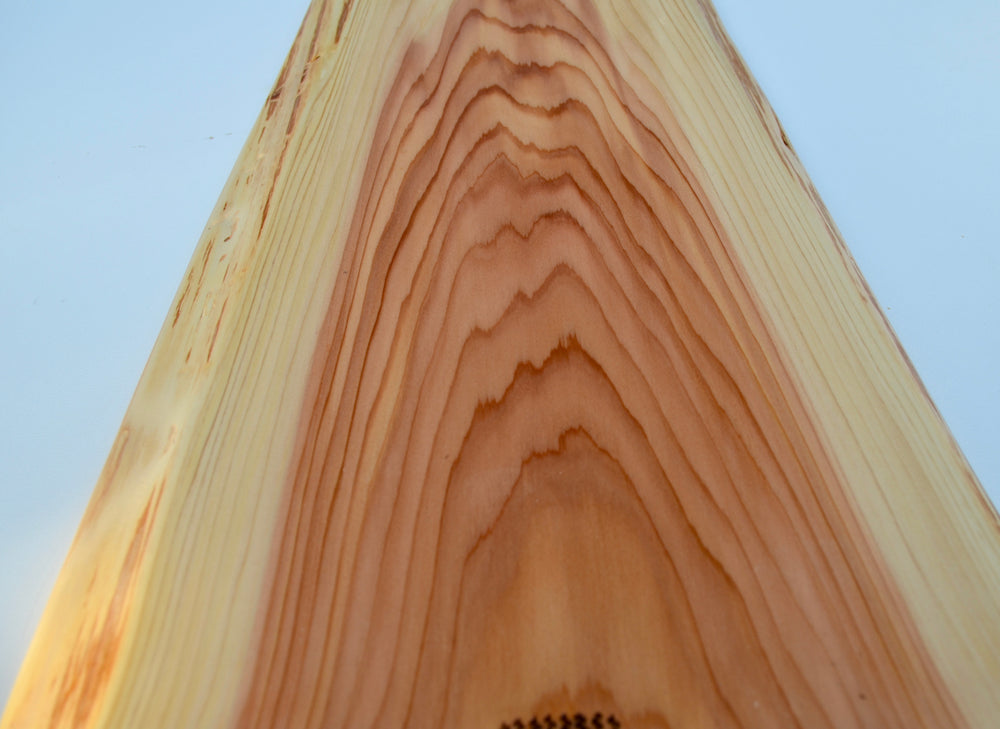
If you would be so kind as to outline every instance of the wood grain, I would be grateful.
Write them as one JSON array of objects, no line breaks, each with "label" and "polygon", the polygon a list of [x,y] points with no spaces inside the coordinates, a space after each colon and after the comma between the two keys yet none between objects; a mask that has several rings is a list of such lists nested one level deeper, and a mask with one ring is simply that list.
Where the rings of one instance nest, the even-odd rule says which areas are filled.
[{"label": "wood grain", "polygon": [[705,2],[478,1],[386,3],[315,1],[200,243],[128,412],[0,726],[466,727],[537,726],[708,727],[988,727],[1000,709],[994,687],[1000,678],[1000,523],[905,358],[768,106]]}]

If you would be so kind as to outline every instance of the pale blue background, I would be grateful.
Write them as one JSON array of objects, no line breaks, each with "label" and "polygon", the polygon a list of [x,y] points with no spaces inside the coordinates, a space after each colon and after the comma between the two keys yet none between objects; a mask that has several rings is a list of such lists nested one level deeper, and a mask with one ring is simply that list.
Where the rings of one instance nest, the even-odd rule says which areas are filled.
[{"label": "pale blue background", "polygon": [[[0,0],[0,705],[6,697],[49,591],[196,241],[293,39],[307,2],[188,1],[156,4],[97,1],[78,3]],[[1000,410],[1000,250],[1000,4],[993,0],[806,3],[787,0],[720,0],[716,7],[766,94],[941,411],[995,502],[1000,500],[999,414]]]}]

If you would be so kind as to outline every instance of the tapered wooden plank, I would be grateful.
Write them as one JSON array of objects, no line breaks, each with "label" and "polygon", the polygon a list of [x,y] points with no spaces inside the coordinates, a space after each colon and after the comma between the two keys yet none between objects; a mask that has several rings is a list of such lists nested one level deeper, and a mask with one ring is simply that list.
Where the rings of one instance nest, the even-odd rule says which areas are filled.
[{"label": "tapered wooden plank", "polygon": [[326,2],[316,0],[216,208],[138,387],[4,715],[1,726],[492,727],[523,725],[625,726],[988,727],[998,713],[1000,541],[997,518],[914,374],[774,117],[707,4],[698,0],[580,2]]}]

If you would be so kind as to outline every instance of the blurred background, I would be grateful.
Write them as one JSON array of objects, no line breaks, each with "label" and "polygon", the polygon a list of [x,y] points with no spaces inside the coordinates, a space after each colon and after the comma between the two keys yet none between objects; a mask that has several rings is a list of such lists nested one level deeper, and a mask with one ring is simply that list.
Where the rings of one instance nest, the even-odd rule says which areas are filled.
[{"label": "blurred background", "polygon": [[[0,426],[0,706],[4,705],[52,585],[198,237],[294,39],[308,2],[205,0],[148,5],[100,0],[73,4],[48,0],[0,0]],[[716,0],[723,22],[762,87],[924,382],[994,503],[1000,502],[1000,167],[1000,4],[993,0],[808,3],[785,0]]]}]

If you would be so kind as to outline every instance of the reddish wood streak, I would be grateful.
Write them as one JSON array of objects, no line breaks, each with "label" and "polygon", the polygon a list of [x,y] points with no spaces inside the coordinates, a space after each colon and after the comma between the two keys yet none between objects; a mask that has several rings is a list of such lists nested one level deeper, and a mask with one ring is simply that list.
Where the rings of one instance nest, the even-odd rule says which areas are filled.
[{"label": "reddish wood streak", "polygon": [[353,0],[346,0],[343,5],[337,23],[335,38],[335,42],[339,42],[341,38],[342,32],[353,4]]},{"label": "reddish wood streak", "polygon": [[[63,674],[53,705],[50,726],[60,726],[67,711],[72,711],[71,726],[85,726],[103,697],[116,662],[123,632],[129,616],[129,608],[135,583],[155,519],[163,489],[162,481],[151,495],[142,512],[119,570],[116,586],[99,622],[89,633],[78,636],[70,658],[68,668]],[[105,596],[99,591],[97,599]]]},{"label": "reddish wood streak", "polygon": [[206,362],[210,361],[219,332],[220,327],[225,311],[227,301],[224,301],[220,310],[218,318],[216,322],[212,337],[206,354]]}]

